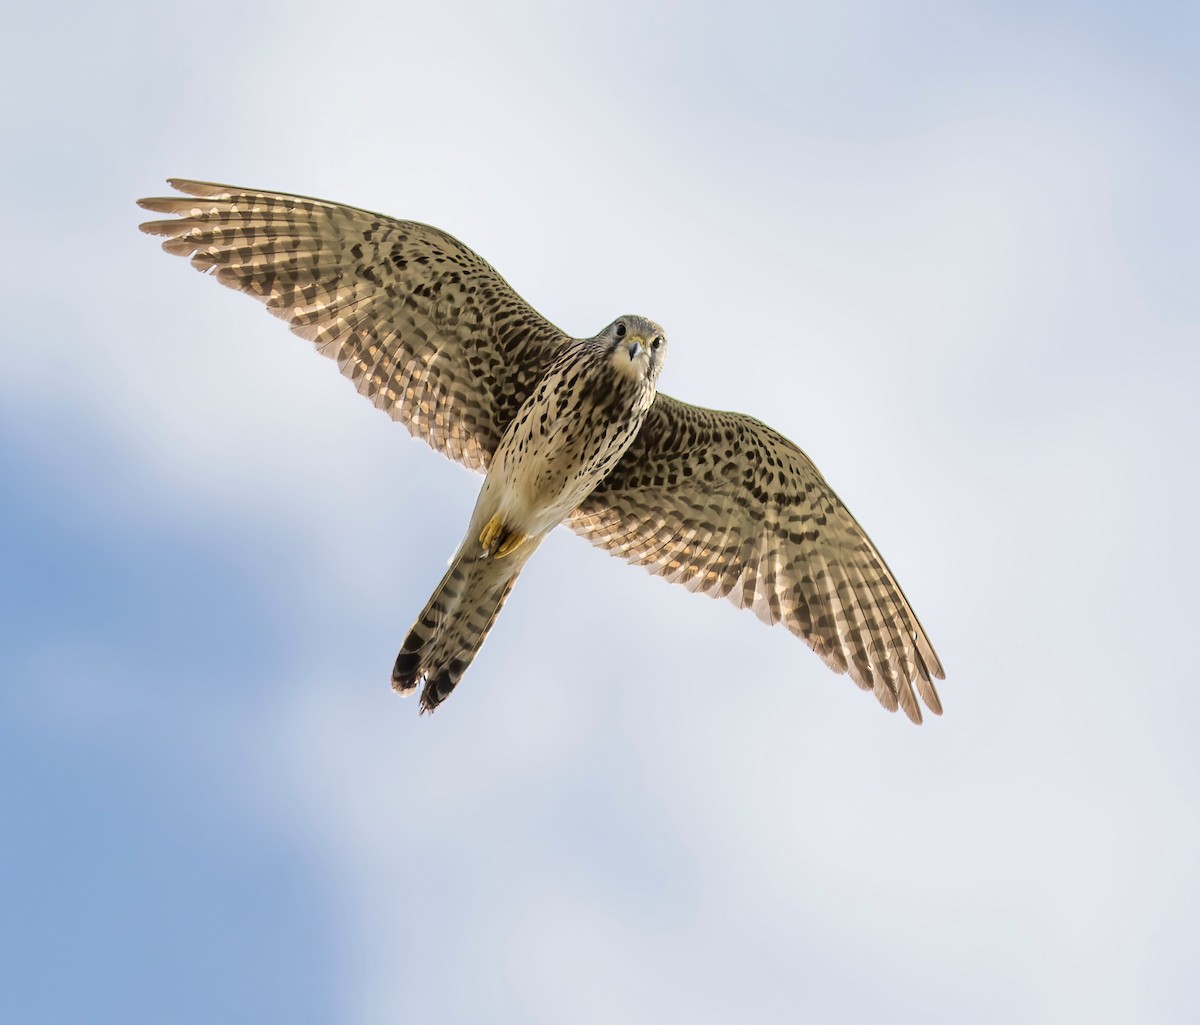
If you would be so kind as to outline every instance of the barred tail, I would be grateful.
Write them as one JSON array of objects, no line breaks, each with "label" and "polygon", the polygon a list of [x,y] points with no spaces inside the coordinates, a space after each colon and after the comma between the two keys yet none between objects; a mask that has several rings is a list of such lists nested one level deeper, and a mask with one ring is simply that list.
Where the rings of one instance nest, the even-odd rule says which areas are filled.
[{"label": "barred tail", "polygon": [[412,692],[423,680],[425,684],[421,697],[421,712],[431,712],[448,696],[476,655],[509,594],[524,560],[499,560],[482,556],[478,545],[471,543],[461,549],[407,636],[396,661],[392,676],[392,687],[403,695]]}]

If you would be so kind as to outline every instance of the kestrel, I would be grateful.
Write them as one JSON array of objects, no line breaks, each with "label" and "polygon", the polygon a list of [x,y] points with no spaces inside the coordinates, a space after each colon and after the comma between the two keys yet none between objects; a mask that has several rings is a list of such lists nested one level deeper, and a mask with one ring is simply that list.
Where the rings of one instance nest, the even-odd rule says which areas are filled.
[{"label": "kestrel", "polygon": [[166,237],[163,248],[257,299],[338,365],[368,400],[442,453],[486,475],[465,538],[402,646],[392,674],[393,687],[406,695],[423,683],[421,710],[432,711],[453,690],[479,649],[522,568],[548,533],[562,522],[595,545],[694,591],[728,599],[806,640],[826,664],[919,724],[922,717],[917,695],[935,715],[943,711],[932,680],[945,676],[931,643],[881,555],[805,454],[780,434],[749,416],[688,405],[655,390],[667,347],[663,329],[643,316],[623,315],[592,338],[572,339],[539,315],[477,254],[441,230],[327,201],[171,178],[182,197],[141,199],[140,206],[173,219],[150,221],[141,230]]}]

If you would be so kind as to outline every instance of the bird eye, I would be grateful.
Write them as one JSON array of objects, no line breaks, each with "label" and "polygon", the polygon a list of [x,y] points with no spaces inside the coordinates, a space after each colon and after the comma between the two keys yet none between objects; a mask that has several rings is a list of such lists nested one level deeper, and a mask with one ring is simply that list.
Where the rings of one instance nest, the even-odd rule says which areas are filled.
[{"label": "bird eye", "polygon": [[653,349],[657,350],[661,347],[663,340],[661,336],[655,336],[651,343]]},{"label": "bird eye", "polygon": [[627,329],[625,323],[617,323],[615,331],[617,337],[621,338],[625,336]]}]

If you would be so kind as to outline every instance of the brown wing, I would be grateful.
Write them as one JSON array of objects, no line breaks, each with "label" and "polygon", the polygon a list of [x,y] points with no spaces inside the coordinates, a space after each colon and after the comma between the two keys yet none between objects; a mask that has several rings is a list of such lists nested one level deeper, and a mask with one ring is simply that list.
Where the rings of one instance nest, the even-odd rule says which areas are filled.
[{"label": "brown wing", "polygon": [[170,184],[188,197],[141,199],[143,208],[177,217],[140,225],[144,232],[166,236],[165,251],[189,257],[196,268],[212,272],[221,283],[254,296],[337,364],[364,396],[442,453],[474,469],[485,470],[505,428],[566,336],[527,305],[491,266],[463,244],[438,229],[316,199],[171,178]]},{"label": "brown wing", "polygon": [[804,453],[772,429],[748,416],[694,407],[660,393],[641,432],[615,469],[569,520],[570,526],[592,543],[673,582],[753,610],[768,624],[782,623],[803,639],[837,672],[846,672],[890,710],[900,707],[918,724],[922,716],[913,688],[934,714],[943,710],[931,679],[944,677],[943,669],[920,623],[877,549]]}]

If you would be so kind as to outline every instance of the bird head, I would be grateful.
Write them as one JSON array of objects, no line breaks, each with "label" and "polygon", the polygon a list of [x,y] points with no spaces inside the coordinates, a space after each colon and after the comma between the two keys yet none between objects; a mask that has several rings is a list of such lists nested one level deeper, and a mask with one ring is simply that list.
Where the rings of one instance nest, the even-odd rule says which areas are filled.
[{"label": "bird head", "polygon": [[665,333],[661,326],[647,318],[636,315],[625,315],[617,319],[604,330],[599,337],[607,345],[611,360],[617,371],[627,377],[655,382],[664,360],[667,346]]}]

